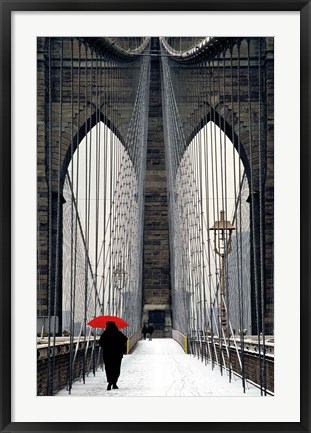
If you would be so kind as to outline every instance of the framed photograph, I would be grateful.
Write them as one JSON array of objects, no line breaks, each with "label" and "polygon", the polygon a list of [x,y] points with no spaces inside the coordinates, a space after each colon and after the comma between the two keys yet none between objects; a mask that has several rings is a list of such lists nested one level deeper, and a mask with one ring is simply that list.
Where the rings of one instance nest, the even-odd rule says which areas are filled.
[{"label": "framed photograph", "polygon": [[259,431],[290,430],[309,431],[309,258],[309,169],[310,1],[232,2],[219,1],[187,2],[15,2],[1,0],[1,327],[1,431],[200,431]]}]

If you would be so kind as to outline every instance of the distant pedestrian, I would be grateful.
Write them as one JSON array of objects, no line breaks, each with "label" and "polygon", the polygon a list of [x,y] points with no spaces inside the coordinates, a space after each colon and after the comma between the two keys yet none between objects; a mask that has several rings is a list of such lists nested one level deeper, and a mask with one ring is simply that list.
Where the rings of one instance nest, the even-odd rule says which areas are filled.
[{"label": "distant pedestrian", "polygon": [[142,331],[143,339],[146,340],[146,336],[148,332],[148,328],[147,327],[145,323],[142,329]]},{"label": "distant pedestrian", "polygon": [[121,365],[122,360],[123,356],[126,352],[127,338],[121,331],[119,331],[115,323],[108,320],[106,330],[102,334],[100,338],[99,343],[102,349],[103,357],[107,379],[108,385],[106,390],[111,390],[111,386],[114,389],[118,389],[117,382],[120,375]]},{"label": "distant pedestrian", "polygon": [[152,341],[152,335],[154,331],[154,327],[150,325],[149,325],[148,329],[149,337],[149,341]]}]

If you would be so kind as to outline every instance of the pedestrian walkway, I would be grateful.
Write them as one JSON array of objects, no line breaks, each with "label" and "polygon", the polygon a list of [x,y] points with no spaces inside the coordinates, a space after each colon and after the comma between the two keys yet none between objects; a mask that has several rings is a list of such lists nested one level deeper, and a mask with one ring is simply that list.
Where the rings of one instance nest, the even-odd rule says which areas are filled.
[{"label": "pedestrian walkway", "polygon": [[[244,394],[240,378],[234,376],[229,384],[228,374],[225,370],[222,377],[219,371],[219,367],[215,366],[213,371],[210,364],[206,365],[196,358],[190,355],[186,355],[180,345],[174,339],[153,339],[152,341],[146,340],[140,340],[131,354],[124,356],[122,363],[121,373],[118,383],[119,389],[108,391],[105,371],[99,368],[94,378],[92,372],[86,379],[86,383],[75,382],[70,396],[93,396],[117,397],[124,396],[128,397],[143,396],[245,396],[260,396],[260,390],[248,383],[246,393]],[[62,390],[56,396],[69,396],[68,391]]]}]

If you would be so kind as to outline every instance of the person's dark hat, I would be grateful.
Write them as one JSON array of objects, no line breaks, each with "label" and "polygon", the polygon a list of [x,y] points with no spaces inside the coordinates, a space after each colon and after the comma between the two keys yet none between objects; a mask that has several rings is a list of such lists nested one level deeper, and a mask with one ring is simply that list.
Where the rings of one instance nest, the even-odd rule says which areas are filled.
[{"label": "person's dark hat", "polygon": [[107,321],[106,328],[108,330],[116,330],[118,329],[115,323],[116,322],[111,321]]}]

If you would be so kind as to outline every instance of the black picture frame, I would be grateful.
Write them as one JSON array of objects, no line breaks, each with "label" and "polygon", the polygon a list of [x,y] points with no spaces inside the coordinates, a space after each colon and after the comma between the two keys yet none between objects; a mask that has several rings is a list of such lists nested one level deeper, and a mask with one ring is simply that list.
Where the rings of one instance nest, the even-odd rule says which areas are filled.
[{"label": "black picture frame", "polygon": [[[91,1],[81,0],[64,1],[58,0],[51,1],[37,0],[0,0],[1,38],[1,85],[0,92],[1,98],[0,129],[1,133],[0,156],[0,275],[1,282],[0,299],[1,354],[0,359],[0,411],[1,432],[72,432],[80,431],[91,432],[159,431],[210,431],[252,431],[256,432],[289,431],[310,432],[310,424],[310,297],[309,293],[310,283],[310,130],[310,79],[311,75],[310,64],[310,27],[311,9],[310,0],[292,0],[288,1],[278,0],[196,0],[191,2],[187,0],[160,0],[156,1],[140,0],[95,0]],[[301,215],[300,220],[301,228],[300,245],[301,269],[300,282],[301,302],[300,306],[301,318],[301,354],[301,377],[296,378],[300,381],[301,421],[296,423],[269,422],[257,423],[199,423],[167,423],[163,422],[153,423],[123,423],[117,422],[97,423],[75,423],[47,422],[11,423],[11,252],[11,120],[11,12],[19,11],[98,11],[96,10],[145,11],[262,11],[300,11],[300,74],[301,91],[300,116],[301,192]]]}]

